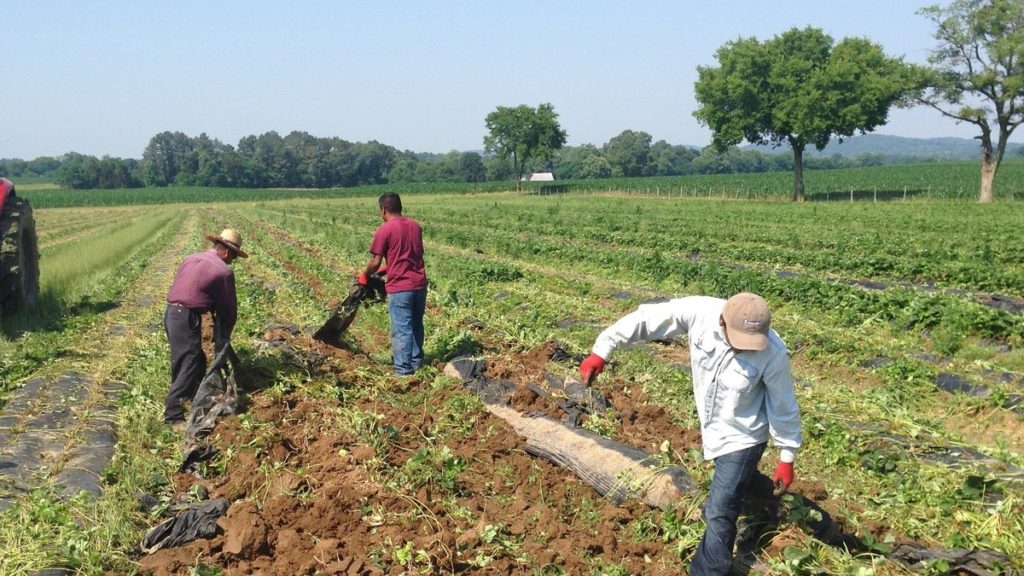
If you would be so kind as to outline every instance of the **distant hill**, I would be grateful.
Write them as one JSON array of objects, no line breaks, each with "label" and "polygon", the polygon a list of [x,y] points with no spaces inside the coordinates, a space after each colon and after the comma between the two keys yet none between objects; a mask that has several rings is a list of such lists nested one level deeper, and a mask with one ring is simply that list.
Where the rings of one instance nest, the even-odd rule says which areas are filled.
[{"label": "distant hill", "polygon": [[[838,154],[842,156],[851,157],[867,154],[877,154],[889,157],[925,157],[946,160],[976,159],[980,157],[979,141],[974,139],[949,137],[920,139],[886,135],[868,134],[855,136],[846,139],[841,143],[834,138],[823,151],[819,152],[810,145],[805,152],[805,156],[826,157]],[[788,148],[773,148],[769,146],[744,146],[743,149],[752,149],[767,153],[790,153]],[[1007,156],[1017,155],[1022,145],[1018,143],[1009,143],[1007,147]]]}]

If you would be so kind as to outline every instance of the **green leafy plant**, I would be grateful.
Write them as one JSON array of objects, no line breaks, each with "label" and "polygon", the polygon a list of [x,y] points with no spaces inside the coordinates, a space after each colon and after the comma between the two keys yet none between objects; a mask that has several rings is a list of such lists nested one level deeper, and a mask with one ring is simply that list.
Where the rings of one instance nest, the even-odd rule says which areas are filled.
[{"label": "green leafy plant", "polygon": [[459,474],[467,468],[465,460],[452,454],[451,450],[446,445],[439,448],[420,448],[396,471],[392,481],[395,485],[409,489],[414,490],[422,486],[430,486],[448,493],[456,493],[458,489],[457,483]]},{"label": "green leafy plant", "polygon": [[431,572],[433,568],[429,554],[424,549],[414,549],[413,542],[406,542],[402,546],[394,548],[392,552],[392,556],[397,564],[415,572],[426,573]]}]

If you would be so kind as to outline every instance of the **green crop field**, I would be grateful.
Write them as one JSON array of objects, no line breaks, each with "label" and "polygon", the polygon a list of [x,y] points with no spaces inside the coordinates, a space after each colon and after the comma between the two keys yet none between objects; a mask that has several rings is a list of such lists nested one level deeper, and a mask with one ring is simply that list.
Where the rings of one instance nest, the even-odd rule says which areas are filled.
[{"label": "green crop field", "polygon": [[[704,527],[698,511],[710,479],[710,466],[701,460],[686,345],[664,341],[621,353],[593,386],[611,399],[612,409],[586,417],[584,428],[643,450],[689,472],[699,489],[667,510],[636,502],[613,503],[568,471],[525,452],[521,442],[442,366],[461,354],[485,358],[496,375],[520,386],[571,375],[601,329],[648,299],[755,291],[773,307],[773,325],[790,347],[804,432],[792,494],[782,497],[777,523],[748,554],[759,570],[774,574],[904,574],[896,553],[907,543],[938,551],[983,550],[998,554],[994,572],[1024,571],[1024,215],[1015,201],[981,205],[969,201],[978,166],[953,164],[809,173],[810,203],[755,201],[788,195],[789,174],[651,181],[641,185],[560,189],[558,194],[477,193],[479,188],[405,190],[405,212],[423,225],[430,288],[426,321],[427,367],[410,380],[391,376],[387,310],[382,305],[362,308],[339,350],[311,346],[303,335],[326,319],[327,302],[346,295],[379,220],[374,189],[317,192],[237,190],[26,191],[37,211],[43,293],[39,307],[2,320],[0,403],[10,410],[28,381],[84,374],[94,386],[74,400],[71,421],[84,422],[110,398],[116,443],[95,495],[68,495],[58,480],[73,458],[42,458],[39,470],[16,483],[0,474],[0,574],[22,574],[57,566],[84,573],[341,573],[682,574]],[[240,313],[233,342],[244,363],[245,410],[220,422],[212,440],[219,453],[194,476],[180,472],[180,440],[160,422],[169,371],[162,325],[163,299],[180,258],[203,247],[202,232],[238,227],[251,258],[235,261]],[[140,538],[182,500],[204,495],[232,501],[223,535],[146,556],[137,551]],[[855,546],[838,546],[814,529],[825,515]],[[1017,173],[1024,164],[1007,162],[998,189],[1019,198]],[[956,561],[938,557],[916,568],[930,574],[949,573]],[[777,452],[769,447],[761,468],[769,475]],[[18,414],[7,438],[29,428]],[[85,432],[68,435],[62,446],[80,444]],[[290,344],[274,348],[274,329]],[[139,493],[157,503],[140,507]]]},{"label": "green crop field", "polygon": [[[514,186],[507,182],[461,183],[406,183],[320,190],[311,189],[299,190],[286,189],[260,190],[232,188],[213,189],[188,187],[103,190],[64,190],[40,183],[18,188],[37,208],[135,205],[215,201],[219,202],[260,201],[295,198],[327,199],[378,195],[389,189],[404,195],[495,192],[508,190]],[[805,171],[805,195],[812,201],[881,201],[925,199],[970,199],[976,197],[979,180],[979,165],[975,162],[945,162],[932,164],[893,165],[848,169]],[[624,194],[638,196],[740,199],[787,199],[792,196],[793,177],[790,172],[559,181],[555,182],[523,182],[523,189],[529,193]],[[997,198],[1004,200],[1024,200],[1024,160],[1007,159],[1001,166],[997,183]]]}]

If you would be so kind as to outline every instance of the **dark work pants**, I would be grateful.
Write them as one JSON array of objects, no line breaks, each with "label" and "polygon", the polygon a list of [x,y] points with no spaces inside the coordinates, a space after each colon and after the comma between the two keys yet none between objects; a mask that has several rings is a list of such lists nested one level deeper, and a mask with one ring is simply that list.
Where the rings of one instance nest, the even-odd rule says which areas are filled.
[{"label": "dark work pants", "polygon": [[736,524],[743,505],[745,491],[751,477],[756,470],[767,444],[763,443],[715,458],[715,466],[708,498],[705,503],[703,512],[706,528],[692,560],[689,574],[693,576],[727,575],[732,567],[733,549],[737,532]]},{"label": "dark work pants", "polygon": [[183,402],[192,400],[197,390],[206,369],[206,357],[201,346],[201,315],[193,310],[174,304],[169,304],[165,313],[164,322],[170,350],[171,383],[165,400],[164,421],[169,422],[184,420]]}]

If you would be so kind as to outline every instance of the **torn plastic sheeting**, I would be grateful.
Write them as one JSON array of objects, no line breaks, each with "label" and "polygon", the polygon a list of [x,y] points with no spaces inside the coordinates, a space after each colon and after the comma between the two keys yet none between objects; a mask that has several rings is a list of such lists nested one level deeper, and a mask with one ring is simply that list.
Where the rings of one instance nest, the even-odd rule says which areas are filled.
[{"label": "torn plastic sheeting", "polygon": [[566,318],[556,322],[556,327],[563,329],[566,329],[578,327],[599,329],[604,326],[595,321],[588,321],[572,318]]},{"label": "torn plastic sheeting", "polygon": [[464,383],[465,387],[471,391],[485,402],[495,404],[508,405],[517,387],[515,383],[507,380],[494,379],[494,380],[478,378]]},{"label": "torn plastic sheeting", "polygon": [[972,447],[960,446],[924,445],[920,442],[929,440],[942,441],[938,438],[921,437],[915,441],[906,436],[893,433],[880,433],[877,438],[896,444],[899,448],[901,454],[911,454],[924,461],[960,469],[975,468],[987,475],[1004,481],[1019,482],[1024,481],[1024,470],[1016,466],[987,455]]},{"label": "torn plastic sheeting", "polygon": [[385,290],[385,282],[382,276],[377,273],[368,277],[365,285],[354,283],[345,299],[339,304],[330,309],[331,314],[325,322],[313,335],[314,339],[330,344],[337,343],[341,335],[350,326],[360,306],[364,304],[384,301],[386,297]]},{"label": "torn plastic sheeting", "polygon": [[987,397],[990,393],[988,388],[972,384],[957,375],[948,373],[940,373],[936,375],[935,383],[937,387],[951,393],[961,393],[976,397]]},{"label": "torn plastic sheeting", "polygon": [[[555,362],[563,362],[576,360],[566,349],[559,345],[554,347],[548,356],[548,360]],[[582,355],[578,360],[583,360]]]},{"label": "torn plastic sheeting", "polygon": [[929,549],[916,544],[909,543],[898,545],[886,558],[899,563],[912,570],[924,569],[934,562],[942,561],[948,564],[948,573],[960,574],[964,573],[979,576],[989,576],[997,574],[1004,574],[1009,562],[1009,557],[1002,553],[988,550],[936,549]]},{"label": "torn plastic sheeting", "polygon": [[[991,388],[972,384],[961,377],[957,375],[948,373],[939,373],[936,377],[936,386],[941,389],[951,393],[962,393],[973,397],[982,398],[986,398],[992,394]],[[1024,395],[1011,393],[1006,395],[1000,403],[1000,407],[1016,411],[1019,413],[1024,413]]]},{"label": "torn plastic sheeting", "polygon": [[229,342],[219,353],[201,383],[193,400],[189,419],[185,434],[186,438],[198,438],[206,436],[213,430],[217,417],[232,414],[237,410],[237,385],[234,375],[233,363],[228,360],[234,356],[234,352]]},{"label": "torn plastic sheeting", "polygon": [[588,411],[603,412],[609,407],[608,401],[602,393],[572,377],[561,378],[551,374],[545,374],[549,394],[560,392],[570,399],[588,407]]},{"label": "torn plastic sheeting", "polygon": [[226,499],[219,498],[194,505],[175,517],[160,523],[147,532],[140,545],[141,550],[147,554],[151,554],[163,548],[168,548],[177,546],[199,538],[211,538],[217,534],[217,521],[227,510],[230,504]]},{"label": "torn plastic sheeting", "polygon": [[219,417],[236,413],[237,408],[238,394],[234,367],[238,363],[238,359],[229,342],[221,349],[201,383],[194,399],[185,433],[185,444],[183,462],[179,470],[183,471],[193,468],[195,464],[213,457],[217,452],[201,441],[212,432]]},{"label": "torn plastic sheeting", "polygon": [[[327,360],[327,356],[313,350],[296,346],[277,337],[258,343],[258,350],[265,353],[269,350],[273,350],[285,356],[293,364],[303,368],[310,373],[314,372]],[[267,330],[275,330],[286,329],[294,336],[301,333],[294,325],[272,324]]]},{"label": "torn plastic sheeting", "polygon": [[178,472],[196,472],[198,469],[197,465],[203,462],[209,461],[216,457],[219,453],[218,449],[205,443],[197,443],[187,448],[183,457],[182,463],[179,467]]},{"label": "torn plastic sheeting", "polygon": [[479,378],[486,369],[487,361],[483,358],[460,357],[452,360],[444,367],[443,371],[446,375],[458,378],[464,383],[466,383]]},{"label": "torn plastic sheeting", "polygon": [[574,427],[579,426],[584,414],[602,414],[610,407],[605,395],[573,378],[559,378],[551,374],[546,374],[547,388],[534,384],[527,384],[528,388],[540,396],[552,398],[561,398],[557,405],[565,414],[562,421],[567,425]]}]

